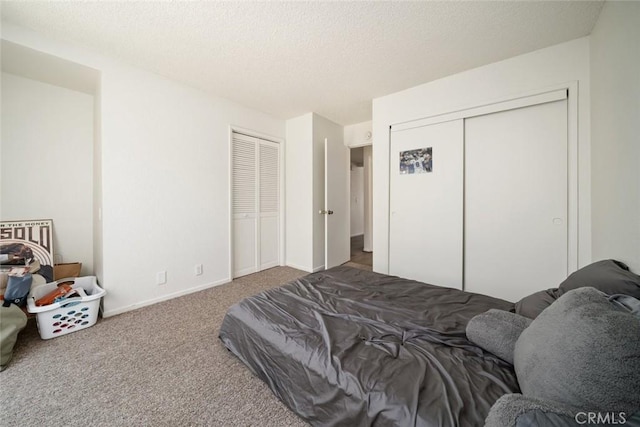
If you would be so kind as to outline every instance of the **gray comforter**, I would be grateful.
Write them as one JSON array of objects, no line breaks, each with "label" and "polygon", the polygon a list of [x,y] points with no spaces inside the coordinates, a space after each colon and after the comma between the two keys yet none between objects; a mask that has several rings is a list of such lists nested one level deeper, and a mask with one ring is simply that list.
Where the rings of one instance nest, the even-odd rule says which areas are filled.
[{"label": "gray comforter", "polygon": [[346,267],[336,268],[312,274],[282,286],[245,299],[230,308],[223,321],[219,336],[223,343],[259,377],[266,382],[276,396],[301,417],[317,426],[481,426],[493,403],[503,394],[519,392],[516,378],[511,366],[466,340],[465,326],[472,317],[493,308],[511,310],[514,304],[503,300]]}]

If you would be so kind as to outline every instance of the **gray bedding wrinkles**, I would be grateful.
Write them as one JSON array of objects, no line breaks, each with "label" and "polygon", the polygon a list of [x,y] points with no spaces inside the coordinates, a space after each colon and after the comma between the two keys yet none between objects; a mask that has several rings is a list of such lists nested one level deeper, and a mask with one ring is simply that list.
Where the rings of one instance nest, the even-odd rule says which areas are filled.
[{"label": "gray bedding wrinkles", "polygon": [[317,426],[480,426],[493,404],[502,394],[520,392],[512,366],[466,340],[465,326],[473,316],[491,309],[513,310],[513,304],[503,300],[347,267],[336,268],[312,274],[282,286],[245,299],[230,308],[223,321],[220,332],[221,341],[260,378],[265,381],[278,398],[304,419]]}]

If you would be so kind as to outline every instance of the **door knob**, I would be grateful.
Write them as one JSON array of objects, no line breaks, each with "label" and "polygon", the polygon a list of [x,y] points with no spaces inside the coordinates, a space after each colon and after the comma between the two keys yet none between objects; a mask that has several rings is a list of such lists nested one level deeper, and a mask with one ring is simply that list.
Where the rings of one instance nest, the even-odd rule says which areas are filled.
[{"label": "door knob", "polygon": [[328,210],[327,213],[328,215],[332,215],[334,212],[332,210]]},{"label": "door knob", "polygon": [[328,215],[332,215],[334,212],[331,210],[321,210],[320,209],[319,214]]}]

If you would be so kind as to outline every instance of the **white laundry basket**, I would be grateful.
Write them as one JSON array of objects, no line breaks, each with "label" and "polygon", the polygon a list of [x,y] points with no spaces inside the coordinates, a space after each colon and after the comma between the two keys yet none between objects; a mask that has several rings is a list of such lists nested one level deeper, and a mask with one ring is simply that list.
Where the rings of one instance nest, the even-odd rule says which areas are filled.
[{"label": "white laundry basket", "polygon": [[[38,286],[32,289],[27,300],[27,312],[36,314],[37,326],[42,339],[48,339],[60,336],[90,327],[96,323],[99,310],[100,300],[107,292],[97,284],[96,276],[84,276],[86,277],[70,278],[64,279]],[[60,284],[72,282],[72,288],[78,291],[81,297],[75,297],[51,304],[39,307],[35,305],[35,301],[52,291]]]}]

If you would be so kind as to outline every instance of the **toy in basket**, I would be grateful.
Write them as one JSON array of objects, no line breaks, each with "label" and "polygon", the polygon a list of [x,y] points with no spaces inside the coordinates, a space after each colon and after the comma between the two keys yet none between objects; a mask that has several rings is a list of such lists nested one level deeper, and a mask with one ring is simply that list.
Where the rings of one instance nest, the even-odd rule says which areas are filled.
[{"label": "toy in basket", "polygon": [[[101,299],[107,292],[97,284],[96,276],[84,276],[86,277],[70,278],[64,279],[38,286],[32,289],[27,300],[27,312],[36,314],[37,326],[42,339],[49,339],[90,327],[96,323]],[[48,304],[39,306],[43,302]]]}]

